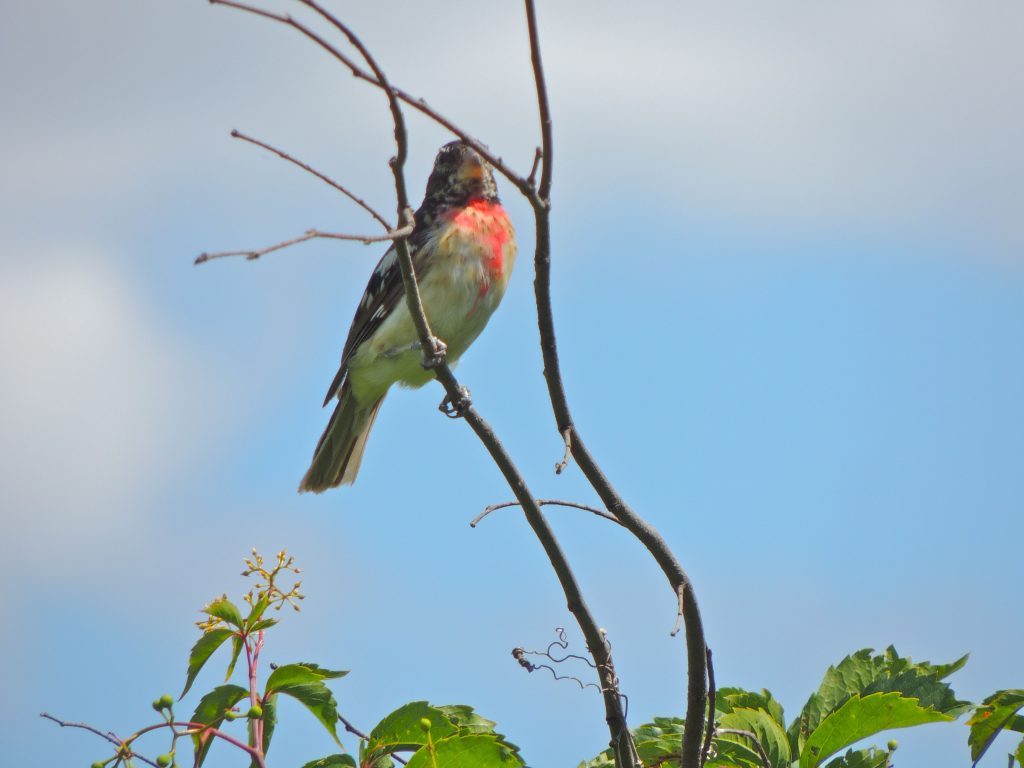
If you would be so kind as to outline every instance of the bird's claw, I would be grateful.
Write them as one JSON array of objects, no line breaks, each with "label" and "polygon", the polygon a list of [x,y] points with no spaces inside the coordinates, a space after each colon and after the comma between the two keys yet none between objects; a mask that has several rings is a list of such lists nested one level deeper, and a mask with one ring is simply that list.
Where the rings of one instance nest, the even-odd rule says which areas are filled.
[{"label": "bird's claw", "polygon": [[422,363],[423,369],[432,370],[438,367],[445,361],[447,346],[442,340],[436,337],[431,337],[431,349],[424,350]]},{"label": "bird's claw", "polygon": [[454,399],[450,396],[446,396],[437,408],[448,417],[454,419],[461,418],[464,414],[465,410],[471,406],[471,394],[469,389],[463,386],[459,386],[459,395]]}]

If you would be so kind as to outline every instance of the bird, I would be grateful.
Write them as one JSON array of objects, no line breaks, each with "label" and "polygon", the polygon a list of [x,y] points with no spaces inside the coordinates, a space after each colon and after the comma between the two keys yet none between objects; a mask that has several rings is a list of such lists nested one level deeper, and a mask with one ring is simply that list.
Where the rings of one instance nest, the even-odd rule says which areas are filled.
[{"label": "bird", "polygon": [[[440,147],[427,183],[424,199],[414,215],[413,230],[407,239],[423,305],[433,333],[446,346],[446,360],[453,365],[484,329],[506,291],[516,257],[515,231],[500,201],[492,167],[470,144],[457,139]],[[326,394],[324,407],[335,397],[338,402],[328,424],[315,449],[311,464],[298,489],[318,493],[355,482],[374,421],[388,391],[395,384],[417,389],[435,377],[424,365],[417,332],[406,301],[396,247],[393,242],[373,271],[358,306],[342,353],[340,367]]]}]

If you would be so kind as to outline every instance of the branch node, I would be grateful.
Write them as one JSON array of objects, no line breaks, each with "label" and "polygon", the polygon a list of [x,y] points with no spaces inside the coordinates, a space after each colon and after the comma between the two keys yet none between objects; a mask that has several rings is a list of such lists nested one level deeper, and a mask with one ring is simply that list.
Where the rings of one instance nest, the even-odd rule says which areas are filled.
[{"label": "branch node", "polygon": [[555,464],[555,474],[559,475],[567,468],[572,456],[572,437],[571,428],[566,428],[562,433],[564,445],[564,453],[562,459]]}]

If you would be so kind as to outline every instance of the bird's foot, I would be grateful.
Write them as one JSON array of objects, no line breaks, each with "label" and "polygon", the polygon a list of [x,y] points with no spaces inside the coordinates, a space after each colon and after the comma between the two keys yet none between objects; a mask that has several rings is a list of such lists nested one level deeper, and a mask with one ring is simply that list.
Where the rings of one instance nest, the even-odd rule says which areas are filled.
[{"label": "bird's foot", "polygon": [[454,400],[451,396],[446,396],[439,405],[438,409],[448,417],[454,419],[463,417],[465,410],[470,407],[472,403],[470,390],[467,387],[459,386],[458,395]]},{"label": "bird's foot", "polygon": [[421,362],[423,368],[427,370],[432,370],[440,366],[445,361],[447,348],[446,344],[440,339],[436,337],[430,337],[430,348],[423,350],[423,358]]}]

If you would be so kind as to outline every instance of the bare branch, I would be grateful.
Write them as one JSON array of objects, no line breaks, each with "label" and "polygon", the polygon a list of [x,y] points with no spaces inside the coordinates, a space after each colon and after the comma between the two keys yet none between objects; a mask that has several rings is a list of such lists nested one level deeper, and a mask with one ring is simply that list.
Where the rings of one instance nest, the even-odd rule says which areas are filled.
[{"label": "bare branch", "polygon": [[764,768],[772,768],[771,763],[765,750],[758,738],[753,732],[739,729],[719,728],[715,731],[715,735],[729,734],[741,736],[750,739],[754,747],[758,754]]},{"label": "bare branch", "polygon": [[303,235],[257,250],[246,250],[209,253],[202,253],[194,261],[194,265],[199,265],[212,260],[230,257],[244,256],[248,260],[256,260],[265,255],[294,245],[314,239],[330,239],[347,241],[360,242],[366,245],[379,242],[396,240],[407,237],[412,231],[412,225],[407,225],[400,229],[388,232],[384,235],[372,236],[324,232],[316,229],[307,230]]},{"label": "bare branch", "polygon": [[536,182],[536,175],[539,168],[540,162],[543,156],[543,153],[540,147],[537,147],[535,153],[533,164],[529,175],[527,179],[528,183],[532,186],[534,186]]},{"label": "bare branch", "polygon": [[244,134],[237,130],[231,130],[231,136],[267,150],[313,175],[339,191],[366,211],[381,224],[385,231],[389,231],[393,228],[385,218],[362,199],[343,186],[316,169],[278,148]]},{"label": "bare branch", "polygon": [[64,721],[46,712],[41,712],[40,717],[50,720],[63,728],[66,727],[86,730],[102,738],[115,745],[120,747],[124,742],[111,732],[104,732],[97,728],[86,723],[68,721]]},{"label": "bare branch", "polygon": [[[583,510],[620,525],[620,521],[612,515],[598,508],[580,503],[561,500],[539,499],[535,501],[538,506],[557,506],[573,508]],[[521,506],[519,501],[508,501],[487,506],[479,515],[470,522],[470,526],[474,527],[493,512],[506,508]]]},{"label": "bare branch", "polygon": [[[400,100],[428,117],[451,132],[473,148],[524,195],[535,204],[539,203],[536,190],[529,180],[516,172],[482,142],[430,106],[425,99],[412,95],[400,88],[382,83],[371,73],[365,70],[308,26],[288,15],[277,14],[236,0],[209,0],[210,4],[228,7],[272,20],[291,27],[313,41],[349,69],[353,76],[386,91],[390,90]],[[309,7],[314,7],[303,0],[298,0]]]}]

